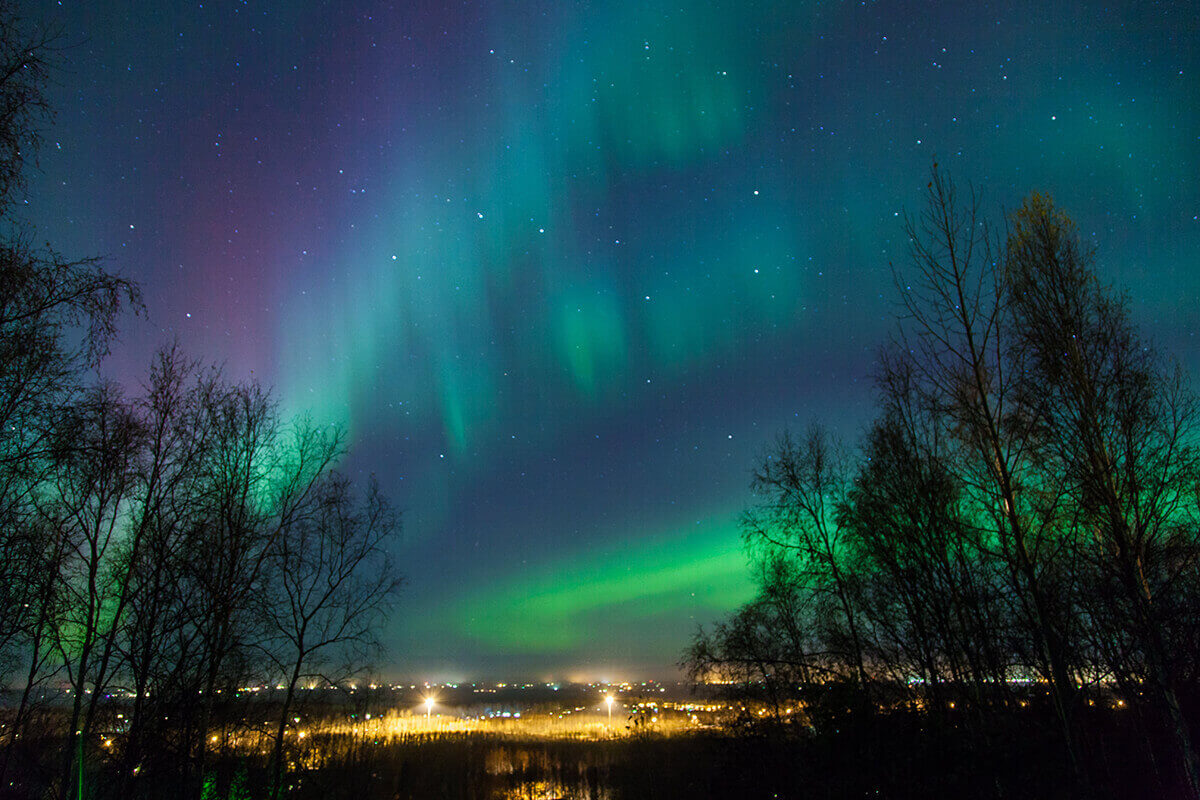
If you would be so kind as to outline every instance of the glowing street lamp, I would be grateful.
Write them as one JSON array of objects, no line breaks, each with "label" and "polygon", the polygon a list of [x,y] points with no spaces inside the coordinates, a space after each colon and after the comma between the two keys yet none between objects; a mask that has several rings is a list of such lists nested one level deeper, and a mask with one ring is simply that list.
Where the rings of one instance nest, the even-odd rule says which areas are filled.
[{"label": "glowing street lamp", "polygon": [[431,697],[427,697],[425,701],[427,721],[430,719],[431,710],[435,700]]},{"label": "glowing street lamp", "polygon": [[614,699],[611,695],[607,695],[605,699],[608,709],[608,722],[611,727],[612,706],[613,706]]}]

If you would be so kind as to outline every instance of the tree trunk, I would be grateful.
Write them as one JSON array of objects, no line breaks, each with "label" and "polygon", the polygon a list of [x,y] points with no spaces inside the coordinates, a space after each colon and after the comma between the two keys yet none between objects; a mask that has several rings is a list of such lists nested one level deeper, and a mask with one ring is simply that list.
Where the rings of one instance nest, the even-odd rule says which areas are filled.
[{"label": "tree trunk", "polygon": [[292,672],[286,691],[275,739],[272,762],[273,764],[271,800],[278,800],[282,780],[283,768],[283,748],[288,716],[294,699],[295,691],[300,675],[302,659],[298,658]]}]

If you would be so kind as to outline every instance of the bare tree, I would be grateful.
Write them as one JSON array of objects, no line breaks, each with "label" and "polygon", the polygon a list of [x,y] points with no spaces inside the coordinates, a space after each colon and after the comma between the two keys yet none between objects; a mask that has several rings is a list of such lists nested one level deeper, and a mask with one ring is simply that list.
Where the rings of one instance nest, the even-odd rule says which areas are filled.
[{"label": "bare tree", "polygon": [[140,307],[138,287],[102,268],[96,260],[67,260],[47,247],[31,246],[32,233],[13,213],[24,185],[26,165],[34,158],[43,125],[51,116],[45,93],[46,82],[55,62],[58,32],[22,19],[14,3],[0,4],[0,215],[5,225],[0,237],[0,594],[0,675],[21,665],[25,681],[11,726],[6,730],[0,775],[7,771],[15,741],[22,734],[36,688],[54,672],[51,636],[65,607],[59,577],[71,554],[60,529],[43,516],[45,484],[53,479],[54,443],[65,413],[80,398],[82,370],[97,363],[107,351],[119,313],[128,306]]},{"label": "bare tree", "polygon": [[841,530],[834,511],[842,501],[848,484],[843,453],[823,428],[813,424],[798,442],[788,431],[780,436],[754,472],[751,488],[758,502],[742,516],[743,536],[750,548],[769,561],[782,552],[784,558],[792,558],[801,572],[803,584],[830,607],[831,614],[825,615],[841,622],[826,631],[825,640],[834,646],[843,645],[851,670],[848,676],[866,704],[867,675],[864,664],[863,645],[853,601],[853,575],[846,570]]},{"label": "bare tree", "polygon": [[373,480],[361,502],[355,499],[350,481],[344,475],[330,474],[314,490],[311,510],[285,528],[272,551],[263,602],[266,642],[264,652],[284,677],[284,691],[273,751],[272,797],[279,797],[284,767],[284,741],[301,681],[312,678],[335,684],[351,676],[378,644],[378,628],[400,585],[387,547],[398,528],[398,520]]},{"label": "bare tree", "polygon": [[[327,474],[342,449],[341,435],[306,425],[285,426],[267,392],[256,384],[230,385],[215,371],[203,375],[171,347],[159,355],[143,395],[130,400],[113,384],[88,385],[85,374],[107,354],[121,310],[140,307],[139,288],[90,260],[70,261],[46,247],[33,247],[29,230],[14,213],[49,110],[44,89],[59,39],[56,32],[21,20],[16,4],[0,0],[0,407],[0,675],[22,667],[25,680],[13,723],[4,733],[0,774],[8,769],[39,685],[64,674],[73,695],[57,790],[64,796],[76,772],[82,778],[81,748],[108,707],[105,691],[121,685],[134,695],[122,760],[128,777],[138,773],[151,736],[172,741],[179,760],[166,771],[193,780],[188,793],[199,795],[205,773],[210,729],[219,723],[217,695],[239,677],[263,675],[259,645],[272,636],[272,652],[296,674],[329,667],[335,653],[346,657],[372,640],[371,626],[394,592],[395,581],[382,544],[395,521],[375,486],[357,506],[346,483]],[[290,596],[300,628],[265,614],[260,598]],[[306,595],[297,580],[302,574],[314,582]],[[127,794],[136,789],[132,778],[122,783]]]},{"label": "bare tree", "polygon": [[952,183],[934,165],[927,189],[926,206],[920,217],[905,222],[910,242],[910,269],[895,274],[906,316],[901,348],[911,352],[915,381],[943,416],[949,432],[960,442],[963,455],[955,467],[975,509],[971,517],[990,522],[995,548],[1007,563],[1012,595],[1036,641],[1040,671],[1048,678],[1069,757],[1078,770],[1078,755],[1071,720],[1076,688],[1070,645],[1073,621],[1061,565],[1068,556],[1057,525],[1064,490],[1044,471],[1038,471],[1032,459],[1030,409],[1022,405],[1015,387],[1021,374],[1023,353],[1008,343],[1010,295],[1002,247],[991,237],[974,194],[961,206]]},{"label": "bare tree", "polygon": [[[775,551],[758,562],[758,596],[709,630],[699,629],[681,664],[694,681],[718,680],[733,687],[731,699],[743,703],[739,723],[759,727],[764,721],[775,727],[825,728],[842,706],[830,702],[828,687],[844,682],[846,652],[830,652],[822,636],[822,608],[815,593],[810,590],[794,559],[783,552]],[[744,705],[749,699],[765,704],[771,713],[765,720]],[[787,708],[793,708],[799,713],[785,714]]]},{"label": "bare tree", "polygon": [[1191,512],[1195,505],[1198,470],[1196,400],[1179,370],[1170,368],[1136,333],[1123,298],[1101,285],[1093,269],[1093,252],[1081,244],[1074,224],[1047,197],[1033,194],[1013,216],[1007,251],[1014,309],[1013,342],[1029,355],[1021,391],[1043,425],[1041,458],[1054,470],[1065,474],[1090,544],[1085,551],[1096,571],[1089,591],[1117,600],[1109,636],[1130,633],[1146,669],[1145,677],[1166,713],[1191,797],[1200,797],[1200,765],[1179,699],[1178,670],[1172,659],[1162,601],[1178,593],[1183,575],[1195,569],[1200,549]]},{"label": "bare tree", "polygon": [[[140,495],[126,547],[120,552],[121,568],[128,581],[126,606],[116,640],[126,689],[134,697],[128,713],[128,728],[122,753],[126,795],[133,793],[134,778],[140,774],[146,736],[156,727],[153,721],[169,693],[166,687],[176,688],[166,674],[185,666],[187,647],[176,646],[183,631],[181,565],[186,531],[195,524],[200,497],[196,491],[195,475],[206,458],[209,442],[206,428],[198,424],[198,364],[185,358],[178,345],[162,348],[153,361],[143,395],[134,404],[145,432],[143,457],[139,464]],[[152,683],[157,683],[153,703],[150,690]],[[164,747],[168,736],[159,737]]]},{"label": "bare tree", "polygon": [[[126,598],[127,577],[117,567],[117,552],[124,544],[125,526],[137,489],[137,462],[140,454],[142,430],[115,386],[103,384],[89,391],[68,415],[68,421],[57,432],[50,490],[42,512],[64,543],[66,554],[59,577],[63,601],[60,614],[54,618],[54,643],[68,677],[72,698],[68,732],[82,744],[87,742],[97,703],[109,684],[114,638]],[[66,747],[60,789],[64,798],[69,790],[71,772],[77,765],[76,746]]]},{"label": "bare tree", "polygon": [[[64,413],[81,390],[80,375],[85,366],[95,363],[106,350],[120,310],[127,304],[137,305],[139,297],[136,286],[101,269],[95,262],[67,262],[53,253],[35,251],[18,242],[0,243],[0,553],[0,584],[15,592],[37,585],[23,571],[39,560],[28,556],[31,548],[42,553],[55,547],[39,540],[49,529],[38,524],[34,500],[39,487],[49,477],[55,431],[64,421]],[[27,597],[13,595],[0,605],[0,661],[13,655],[11,648],[20,644],[13,636],[30,629],[39,607]]]},{"label": "bare tree", "polygon": [[[847,560],[863,583],[863,609],[877,634],[875,662],[905,684],[911,675],[918,675],[937,715],[945,702],[966,702],[981,721],[996,704],[1004,705],[1010,657],[998,647],[999,634],[1007,625],[998,566],[985,543],[988,532],[970,521],[964,486],[954,468],[955,443],[945,430],[939,410],[915,383],[914,366],[908,358],[883,357],[880,376],[882,414],[866,435],[859,470],[838,514],[846,533]],[[949,686],[956,696],[943,697]]]},{"label": "bare tree", "polygon": [[21,523],[24,539],[30,546],[14,550],[13,556],[22,559],[18,568],[8,573],[26,600],[20,604],[21,614],[19,637],[17,642],[19,657],[24,659],[24,678],[19,697],[8,727],[0,769],[0,780],[4,779],[22,740],[27,740],[27,725],[31,715],[38,709],[40,689],[59,674],[61,666],[55,646],[56,623],[62,617],[64,596],[60,579],[66,557],[66,540],[45,520],[36,517]]},{"label": "bare tree", "polygon": [[56,62],[57,48],[63,37],[57,29],[28,21],[19,15],[16,3],[6,0],[0,4],[0,216],[11,217],[11,210],[24,186],[26,164],[34,157],[41,140],[41,127],[52,118],[52,110],[46,97],[46,85]]},{"label": "bare tree", "polygon": [[212,443],[198,477],[199,515],[185,545],[190,552],[185,579],[190,588],[185,612],[197,636],[200,703],[192,730],[195,793],[199,793],[206,766],[218,690],[234,689],[253,658],[254,644],[264,638],[258,600],[269,589],[267,583],[271,560],[283,536],[310,510],[320,481],[342,450],[340,434],[301,424],[284,426],[269,395],[256,384],[230,386],[216,379],[202,383],[196,424],[207,428]]}]

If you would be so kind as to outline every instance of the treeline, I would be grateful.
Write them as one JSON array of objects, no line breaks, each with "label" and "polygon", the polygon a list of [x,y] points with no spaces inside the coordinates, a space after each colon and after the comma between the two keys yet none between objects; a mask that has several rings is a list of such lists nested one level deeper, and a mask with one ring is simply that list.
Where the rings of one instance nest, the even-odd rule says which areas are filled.
[{"label": "treeline", "polygon": [[125,311],[142,307],[138,287],[92,261],[73,261],[30,243],[31,231],[15,214],[24,165],[47,115],[43,88],[54,36],[21,23],[7,4],[0,6],[0,433],[0,676],[9,690],[0,726],[0,796],[164,794],[212,797],[212,765],[247,710],[234,699],[247,685],[280,685],[273,704],[268,786],[278,796],[285,765],[284,741],[300,687],[308,680],[332,681],[351,674],[376,645],[375,631],[398,586],[387,543],[399,527],[397,517],[375,485],[357,488],[334,469],[345,448],[339,432],[301,420],[284,420],[263,386],[231,381],[169,346],[159,352],[136,391],[95,377]]},{"label": "treeline", "polygon": [[906,224],[911,259],[894,275],[903,308],[898,333],[877,361],[878,415],[852,453],[819,427],[779,438],[753,473],[754,505],[743,515],[744,537],[759,574],[758,598],[697,638],[685,661],[695,676],[729,679],[764,704],[768,723],[819,735],[851,725],[885,727],[899,717],[916,718],[920,732],[955,731],[1001,750],[1044,718],[1074,792],[1090,796],[1108,791],[1096,768],[1107,732],[1118,730],[1133,744],[1120,758],[1142,770],[1143,796],[1171,792],[1200,798],[1200,773],[1193,735],[1200,661],[1200,423],[1196,398],[1180,369],[1137,333],[1124,297],[1098,279],[1092,253],[1068,217],[1045,196],[1033,195],[995,231],[986,224],[974,194],[963,203],[935,164],[923,214]]}]

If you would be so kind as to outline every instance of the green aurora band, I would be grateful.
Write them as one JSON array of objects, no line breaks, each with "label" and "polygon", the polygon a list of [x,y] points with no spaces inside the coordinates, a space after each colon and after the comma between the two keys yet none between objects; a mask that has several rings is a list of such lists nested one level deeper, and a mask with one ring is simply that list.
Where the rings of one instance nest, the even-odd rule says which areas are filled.
[{"label": "green aurora band", "polygon": [[354,477],[375,473],[406,516],[397,559],[411,580],[388,634],[397,673],[439,666],[464,672],[625,662],[671,668],[696,624],[722,617],[753,590],[735,523],[756,454],[780,429],[822,419],[852,442],[871,413],[871,363],[896,322],[892,266],[906,263],[903,213],[917,211],[931,161],[979,189],[989,217],[1034,190],[1049,192],[1097,246],[1102,275],[1130,291],[1135,315],[1152,337],[1199,375],[1200,285],[1200,62],[1196,5],[1118,3],[1101,13],[1084,3],[952,3],[629,0],[599,3],[401,3],[354,15],[346,3],[164,5],[137,21],[103,3],[45,3],[41,12],[87,40],[54,90],[59,119],[44,149],[30,213],[64,254],[115,254],[114,264],[144,284],[154,322],[129,327],[130,353],[113,374],[140,375],[152,349],[176,334],[194,355],[273,385],[284,411],[347,430]]},{"label": "green aurora band", "polygon": [[[439,124],[462,133],[400,154],[373,217],[357,223],[331,258],[340,267],[325,291],[282,316],[284,397],[365,437],[374,434],[392,411],[396,427],[438,425],[444,453],[467,474],[480,474],[510,430],[544,445],[582,418],[630,407],[637,383],[674,382],[740,355],[807,335],[811,306],[833,307],[860,278],[879,285],[892,255],[888,238],[899,235],[898,209],[882,186],[906,183],[912,163],[879,164],[869,136],[858,152],[877,166],[869,172],[853,159],[827,166],[823,181],[802,186],[783,168],[783,150],[751,160],[760,128],[792,101],[780,98],[782,76],[768,62],[797,47],[784,38],[817,17],[816,7],[794,7],[778,34],[770,34],[776,7],[728,3],[677,10],[669,3],[625,2],[547,22],[544,30],[497,22],[495,43],[463,80],[489,101],[447,111]],[[649,631],[679,625],[698,601],[714,617],[750,597],[750,583],[734,526],[712,523],[697,537],[670,530],[627,538],[620,547],[566,546],[519,572],[484,576],[460,603],[447,597],[428,613],[429,624],[498,653],[586,658],[589,639],[621,636],[615,618]],[[1136,139],[1120,121],[1131,113],[1120,95],[1096,86],[1086,109],[1073,106],[1080,87],[1060,91],[1057,75],[1023,75],[1030,93],[994,76],[994,104],[967,110],[940,138],[950,154],[991,137],[990,171],[1016,175],[1047,140],[1072,141],[1089,159],[1059,158],[1038,173],[1055,184],[1101,183],[1152,213],[1163,212],[1168,198],[1150,196],[1123,156],[1136,149],[1180,156],[1169,104],[1147,107]],[[846,90],[829,95],[820,114],[837,133],[869,107],[887,106],[909,141],[921,141],[927,123],[910,115],[921,102],[860,93],[855,75],[843,72]],[[419,493],[450,505],[453,490],[438,478],[416,477]],[[870,265],[828,286],[813,264]],[[681,196],[710,181],[713,201]],[[753,27],[756,46],[726,33]],[[722,518],[732,520],[741,501],[730,496]],[[546,38],[546,58],[522,60]],[[914,90],[931,95],[945,89],[934,80]],[[882,313],[869,322],[882,338],[887,324]],[[735,194],[737,202],[716,202],[719,193]]]}]

